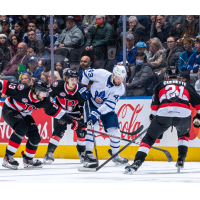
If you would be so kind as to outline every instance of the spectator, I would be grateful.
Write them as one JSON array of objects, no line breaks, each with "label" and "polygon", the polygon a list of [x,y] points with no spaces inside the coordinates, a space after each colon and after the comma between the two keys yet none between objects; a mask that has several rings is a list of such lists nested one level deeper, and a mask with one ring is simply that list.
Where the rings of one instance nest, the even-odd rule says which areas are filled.
[{"label": "spectator", "polygon": [[32,30],[29,30],[28,33],[28,38],[30,42],[29,41],[28,47],[32,46],[35,50],[36,56],[39,57],[43,58],[47,58],[47,56],[45,52],[45,49],[44,44],[42,40],[38,40],[37,37],[36,32]]},{"label": "spectator", "polygon": [[170,66],[174,66],[178,67],[179,56],[182,51],[183,53],[183,48],[178,46],[177,47],[177,42],[175,37],[173,36],[171,36],[167,38],[167,44],[168,48],[163,52],[162,57],[163,55],[164,67]]},{"label": "spectator", "polygon": [[107,52],[107,45],[109,45],[111,46],[115,44],[116,40],[115,41],[116,35],[116,33],[115,33],[113,28],[109,23],[105,21],[105,15],[96,15],[96,25],[94,25],[89,35],[85,45],[85,50],[84,50],[82,55],[84,55],[89,56],[92,60],[93,62],[97,60],[103,60],[106,58]]},{"label": "spectator", "polygon": [[190,74],[186,71],[182,71],[184,72],[181,72],[179,76],[179,80],[185,82],[190,83]]},{"label": "spectator", "polygon": [[2,31],[1,30],[0,34],[5,34],[9,40],[9,38],[11,32],[10,28],[10,24],[8,20],[3,20],[1,21]]},{"label": "spectator", "polygon": [[[57,20],[54,20],[53,23],[53,32],[54,44],[55,42],[61,33],[61,30],[59,28],[59,24]],[[43,37],[43,41],[45,46],[46,47],[50,48],[50,23],[49,21],[48,27],[48,31],[46,31]]]},{"label": "spectator", "polygon": [[51,60],[49,59],[46,59],[42,60],[42,67],[44,72],[49,72],[51,69]]},{"label": "spectator", "polygon": [[128,82],[127,84],[126,82],[127,94],[125,95],[130,96],[145,96],[146,94],[146,89],[152,79],[153,75],[152,69],[147,65],[146,66],[147,61],[147,57],[145,53],[140,52],[140,53],[137,54],[136,59],[136,66],[132,72],[131,71],[131,76]]},{"label": "spectator", "polygon": [[43,72],[40,77],[40,79],[46,81],[48,84],[48,76],[49,72]]},{"label": "spectator", "polygon": [[[134,63],[135,65],[135,61],[137,53],[138,52],[134,45],[135,42],[134,37],[132,34],[127,34],[126,39],[126,45],[127,49],[126,51],[127,59],[127,63],[129,64]],[[120,53],[116,62],[116,64],[123,61],[123,49]]]},{"label": "spectator", "polygon": [[12,50],[12,55],[16,55],[17,53],[17,49],[19,42],[20,44],[19,36],[17,34],[13,34],[15,35],[12,35],[10,39],[11,39],[11,45],[10,46]]},{"label": "spectator", "polygon": [[54,51],[55,49],[55,51],[59,48],[63,48],[74,49],[76,47],[80,47],[84,45],[84,36],[81,30],[77,27],[74,17],[70,16],[67,18],[66,25],[67,28],[62,31],[61,36],[60,34],[55,43]]},{"label": "spectator", "polygon": [[181,23],[182,23],[183,19],[184,21],[186,17],[183,15],[165,15],[166,19],[166,21],[170,23],[175,27],[176,27],[177,30],[179,28]]},{"label": "spectator", "polygon": [[81,26],[82,20],[83,15],[66,15],[66,21],[67,21],[69,17],[73,17],[77,25],[77,26]]},{"label": "spectator", "polygon": [[27,49],[27,55],[29,58],[32,57],[36,57],[36,54],[35,50],[33,46],[28,46]]},{"label": "spectator", "polygon": [[[28,73],[32,78],[32,80],[33,82],[39,80],[40,77],[42,72],[43,72],[43,68],[39,68],[37,62],[38,64],[38,59],[35,57],[30,57],[28,63],[29,69],[28,69],[22,73]],[[21,77],[18,79],[21,80]]]},{"label": "spectator", "polygon": [[[56,71],[54,71],[54,81],[59,80],[61,80],[61,78],[58,72]],[[48,76],[48,80],[47,78],[49,86],[51,85],[51,71],[49,71]]]},{"label": "spectator", "polygon": [[92,28],[96,23],[96,16],[94,15],[85,15],[83,19],[82,25],[81,25],[84,29],[85,34],[87,35],[92,29]]},{"label": "spectator", "polygon": [[32,85],[33,84],[32,79],[32,77],[27,73],[23,73],[21,76],[21,83],[29,85]]},{"label": "spectator", "polygon": [[78,71],[79,81],[81,84],[83,73],[83,72],[89,68],[90,68],[91,62],[89,57],[87,56],[83,56],[80,61],[80,68],[82,68]]},{"label": "spectator", "polygon": [[56,70],[59,74],[62,79],[63,77],[63,72],[64,66],[64,62],[60,61],[62,62],[57,62],[55,66]]},{"label": "spectator", "polygon": [[[7,20],[10,26],[10,31],[12,28],[12,24],[8,17],[8,15],[0,15],[0,21],[6,20],[6,22]],[[2,32],[2,26],[0,23],[0,32]]]},{"label": "spectator", "polygon": [[141,42],[141,41],[137,43],[136,46],[137,51],[140,52],[145,53],[147,55],[148,54],[147,47],[146,43],[145,42]]},{"label": "spectator", "polygon": [[194,15],[186,15],[186,19],[181,23],[179,28],[177,30],[176,38],[179,39],[178,42],[182,42],[183,38],[194,38],[198,35],[199,29],[199,20],[197,17],[196,19]]},{"label": "spectator", "polygon": [[[134,16],[130,16],[129,19],[129,28],[128,32],[125,33],[128,34],[133,34],[135,39],[135,41],[136,43],[140,41],[146,41],[146,36],[145,27],[139,23],[137,18]],[[123,35],[123,31],[120,35],[122,41]]]},{"label": "spectator", "polygon": [[195,43],[195,45],[196,53],[193,54],[190,59],[188,63],[188,66],[187,71],[191,73],[197,73],[200,63],[200,36],[197,36],[194,43]]},{"label": "spectator", "polygon": [[39,41],[43,40],[41,31],[38,29],[37,30],[37,25],[35,21],[30,21],[28,24],[27,30],[29,31],[27,32],[25,33],[23,37],[23,41],[28,45],[31,41],[29,41],[29,39],[28,32],[31,30],[35,32],[36,36],[36,40],[40,40]]},{"label": "spectator", "polygon": [[15,34],[18,35],[19,39],[19,42],[22,42],[23,40],[24,32],[21,30],[23,30],[23,26],[21,21],[16,21],[14,25],[14,29],[12,33],[11,31],[11,35]]},{"label": "spectator", "polygon": [[8,43],[7,36],[4,34],[0,34],[0,48],[2,51],[4,59],[6,59],[8,62],[12,57],[12,51],[11,47],[8,47]]},{"label": "spectator", "polygon": [[31,21],[30,16],[31,15],[22,15],[21,20],[23,27],[22,32],[27,32],[27,28],[30,21]]},{"label": "spectator", "polygon": [[162,54],[164,51],[165,50],[161,42],[158,38],[155,37],[150,40],[150,47],[149,52],[147,56],[147,60],[149,61],[151,65],[153,70],[161,68],[161,66],[163,59]]},{"label": "spectator", "polygon": [[153,38],[154,31],[156,20],[156,15],[150,15],[150,20],[149,20],[147,25],[145,29],[146,31],[147,36],[147,40],[151,39],[152,38]]},{"label": "spectator", "polygon": [[154,32],[152,36],[155,37],[159,38],[161,42],[162,43],[166,42],[168,37],[171,36],[175,36],[176,34],[176,30],[174,26],[168,22],[166,22],[165,17],[164,15],[157,15],[156,18],[156,25],[154,29]]},{"label": "spectator", "polygon": [[185,50],[185,51],[180,54],[179,59],[178,68],[180,72],[185,71],[187,71],[188,63],[191,57],[195,52],[196,54],[196,50],[197,49],[193,48],[192,43],[193,45],[193,40],[190,38],[184,38],[182,41],[183,46]]},{"label": "spectator", "polygon": [[16,76],[17,78],[16,72],[18,72],[18,65],[20,64],[24,64],[25,62],[28,58],[28,56],[26,54],[27,50],[27,46],[25,42],[24,44],[23,42],[18,44],[18,49],[17,47],[18,54],[11,58],[11,59],[4,70],[2,71],[2,75],[7,76]]},{"label": "spectator", "polygon": [[38,65],[40,67],[42,67],[42,60],[44,59],[39,58]]}]

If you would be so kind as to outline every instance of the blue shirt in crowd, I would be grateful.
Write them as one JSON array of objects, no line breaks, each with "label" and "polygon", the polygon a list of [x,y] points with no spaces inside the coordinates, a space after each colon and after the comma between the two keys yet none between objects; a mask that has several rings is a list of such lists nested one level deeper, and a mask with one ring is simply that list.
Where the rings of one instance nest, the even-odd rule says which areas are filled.
[{"label": "blue shirt in crowd", "polygon": [[197,73],[198,71],[198,70],[200,63],[200,52],[197,52],[193,54],[190,59],[188,63],[187,71],[190,72],[192,69],[193,71],[193,73]]}]

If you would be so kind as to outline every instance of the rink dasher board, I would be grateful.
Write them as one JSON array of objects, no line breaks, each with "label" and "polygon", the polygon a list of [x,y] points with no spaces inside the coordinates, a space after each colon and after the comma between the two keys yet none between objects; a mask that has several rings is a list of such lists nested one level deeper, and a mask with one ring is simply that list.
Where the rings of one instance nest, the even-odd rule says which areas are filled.
[{"label": "rink dasher board", "polygon": [[[115,112],[117,113],[119,121],[120,129],[124,131],[131,132],[138,128],[140,125],[144,125],[144,128],[146,128],[150,125],[149,118],[151,111],[150,107],[151,103],[151,97],[124,97],[119,100],[116,106]],[[53,131],[53,118],[48,116],[41,110],[36,110],[38,111],[33,111],[35,120],[39,120],[35,123],[37,123],[40,133],[42,139],[35,157],[44,157],[47,149],[47,145]],[[69,125],[63,137],[61,140],[57,149],[54,154],[56,158],[67,158],[71,159],[78,158],[78,154],[76,149],[77,137],[75,131],[72,131]],[[162,140],[158,140],[156,144],[154,145],[167,150],[170,151],[174,161],[177,159],[177,153],[178,155],[177,146],[177,135],[175,127],[171,133],[171,128],[165,132]],[[4,156],[6,147],[8,143],[9,138],[11,134],[12,130],[9,131],[8,125],[3,121],[2,114],[2,107],[4,103],[0,102],[0,156]],[[194,127],[192,127],[193,134],[193,138],[189,142],[189,149],[187,159],[189,161],[200,161],[200,156],[195,156],[200,153],[200,142],[199,140],[200,134],[197,128],[195,131],[196,137],[194,137]],[[106,159],[110,157],[107,151],[109,148],[109,144],[110,140],[104,136],[98,134],[96,138],[98,149],[98,153],[99,159]],[[120,155],[128,158],[133,160],[139,146],[133,144],[120,154]],[[151,160],[166,161],[166,157],[163,153],[156,150],[151,150],[146,160]],[[26,149],[24,144],[26,141],[25,138],[21,145],[16,154],[17,157],[21,157],[20,152]],[[122,133],[120,137],[127,139],[131,139],[131,137]],[[121,146],[128,144],[125,141],[121,141]],[[137,140],[137,143],[141,141],[142,137]],[[99,131],[104,131],[103,129],[99,128]],[[47,122],[43,120],[48,119]]]}]

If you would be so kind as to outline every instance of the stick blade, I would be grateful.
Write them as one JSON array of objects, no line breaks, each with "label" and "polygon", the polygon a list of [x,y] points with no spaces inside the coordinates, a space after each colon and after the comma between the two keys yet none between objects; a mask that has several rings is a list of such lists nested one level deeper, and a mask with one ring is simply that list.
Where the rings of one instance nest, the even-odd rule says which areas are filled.
[{"label": "stick blade", "polygon": [[78,171],[83,172],[96,172],[98,170],[95,168],[88,168],[84,167],[80,167],[79,166]]},{"label": "stick blade", "polygon": [[125,134],[130,135],[132,135],[133,136],[137,134],[141,131],[142,131],[142,130],[144,127],[142,124],[138,129],[133,132],[127,133]]}]

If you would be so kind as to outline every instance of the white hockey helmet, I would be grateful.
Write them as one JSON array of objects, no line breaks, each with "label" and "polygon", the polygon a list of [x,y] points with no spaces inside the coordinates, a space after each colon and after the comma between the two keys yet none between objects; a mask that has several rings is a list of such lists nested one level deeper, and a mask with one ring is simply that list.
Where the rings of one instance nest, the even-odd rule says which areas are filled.
[{"label": "white hockey helmet", "polygon": [[114,69],[113,70],[114,78],[117,76],[122,78],[126,78],[126,70],[124,66],[122,65],[115,65]]}]

